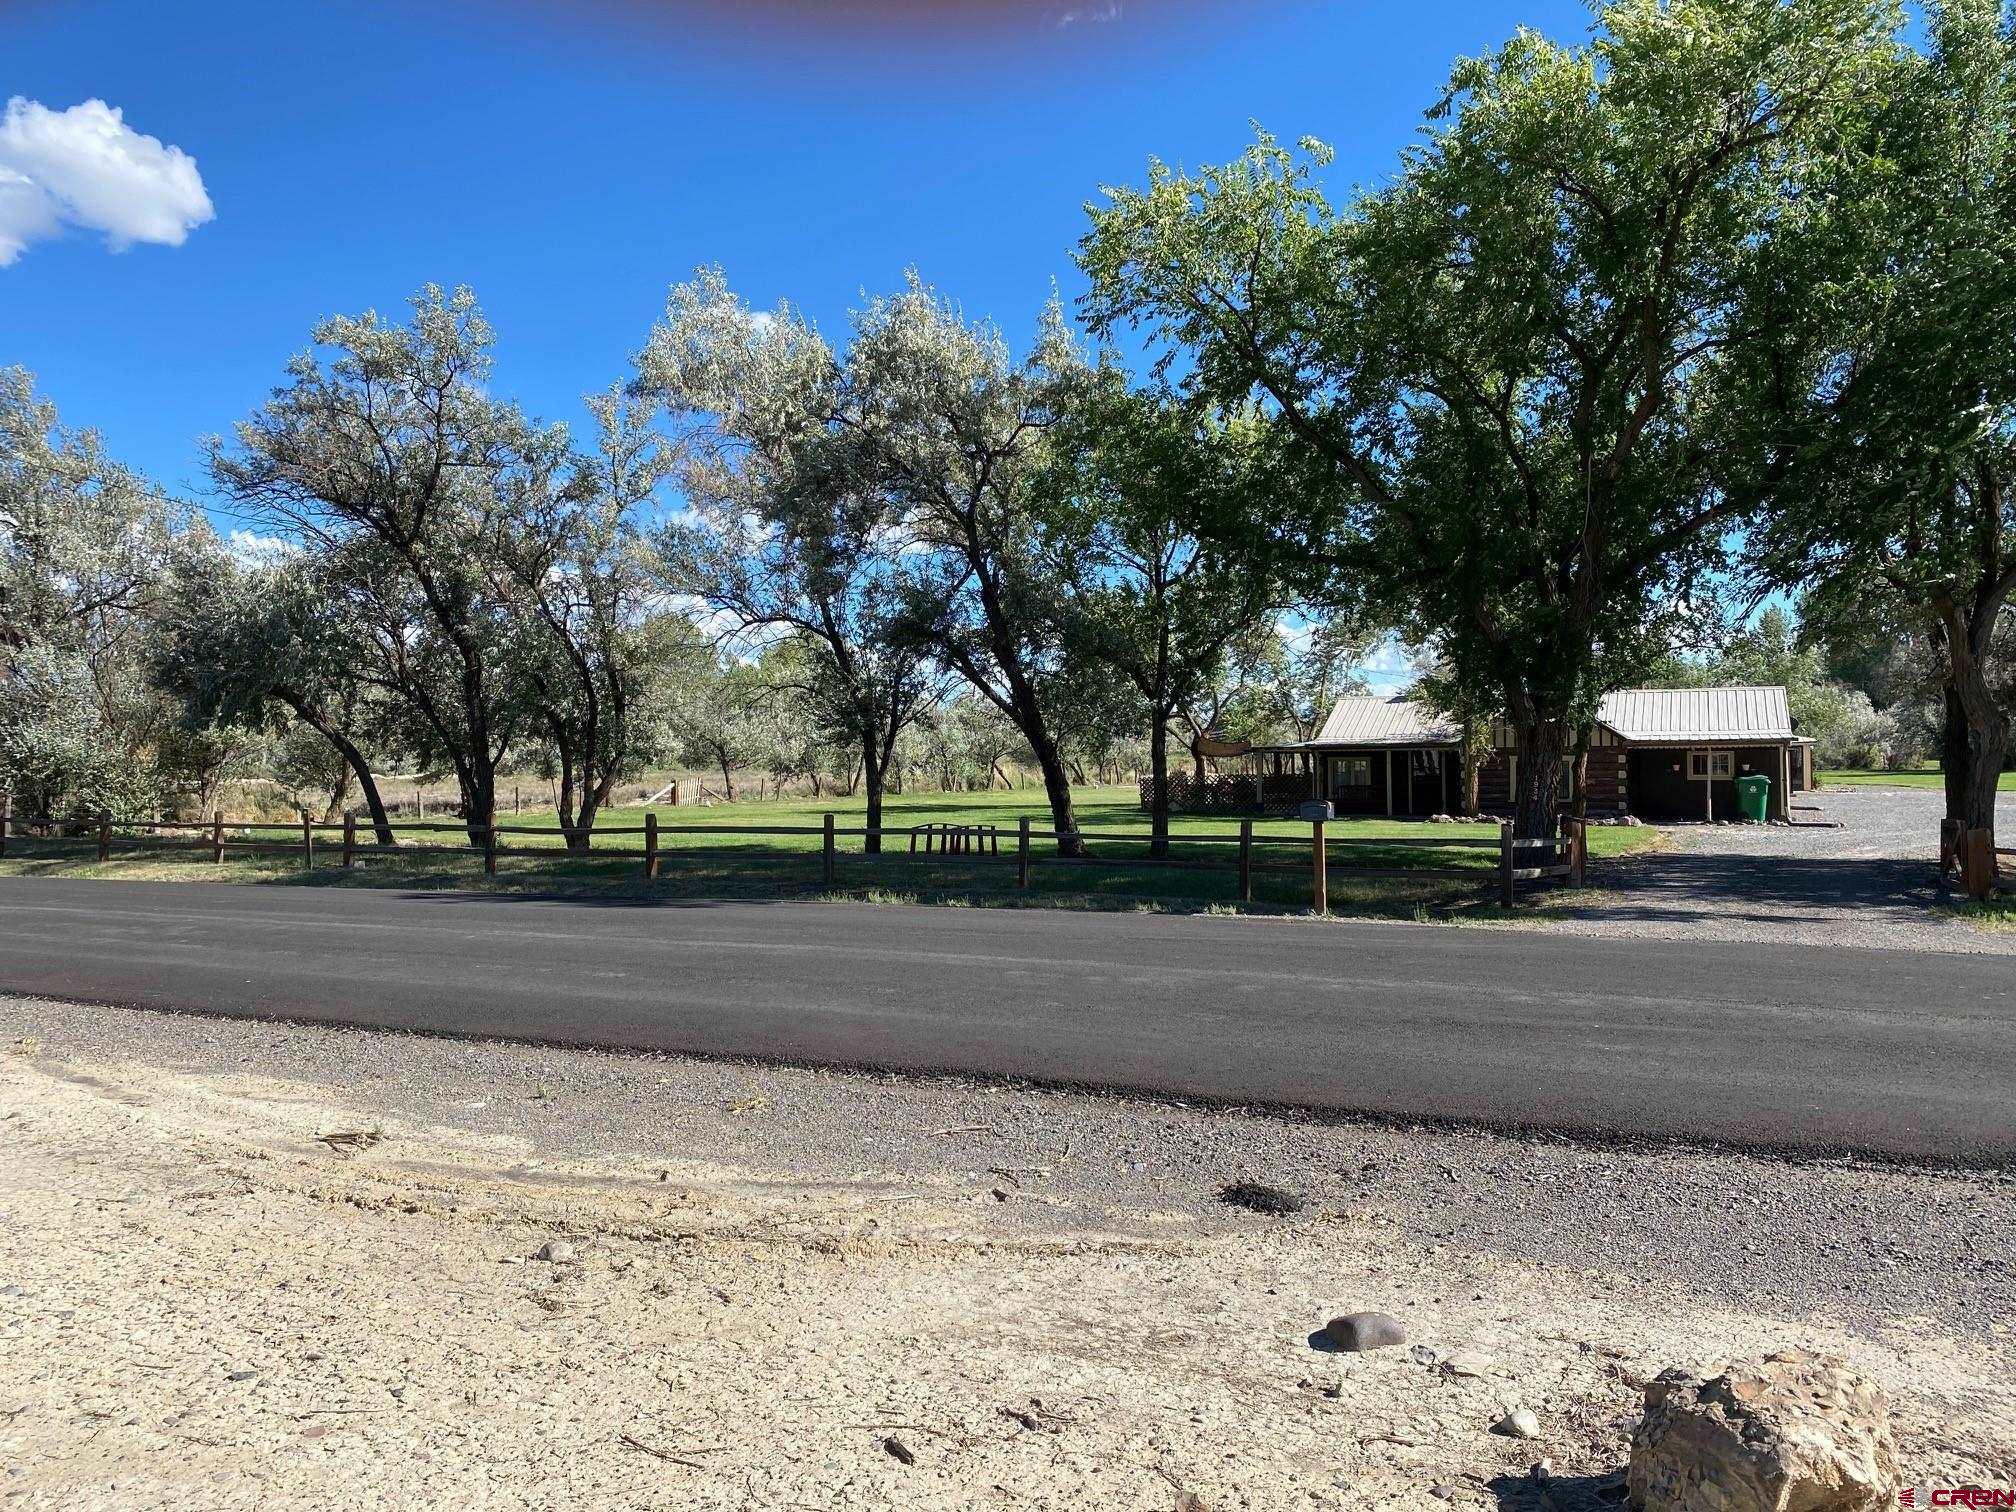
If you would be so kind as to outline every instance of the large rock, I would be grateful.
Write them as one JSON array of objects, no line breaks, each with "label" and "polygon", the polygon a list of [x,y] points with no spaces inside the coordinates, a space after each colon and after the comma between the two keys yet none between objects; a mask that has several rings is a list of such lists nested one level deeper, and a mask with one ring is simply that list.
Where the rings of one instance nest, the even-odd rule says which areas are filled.
[{"label": "large rock", "polygon": [[1407,1340],[1400,1321],[1387,1314],[1370,1310],[1334,1317],[1329,1320],[1322,1331],[1332,1346],[1346,1352],[1366,1352],[1376,1349],[1401,1346]]},{"label": "large rock", "polygon": [[1731,1366],[1707,1380],[1676,1369],[1665,1372],[1646,1387],[1644,1416],[1634,1435],[1628,1477],[1629,1506],[1642,1512],[1875,1512],[1896,1506],[1899,1475],[1885,1397],[1872,1382],[1839,1362],[1792,1349]]}]

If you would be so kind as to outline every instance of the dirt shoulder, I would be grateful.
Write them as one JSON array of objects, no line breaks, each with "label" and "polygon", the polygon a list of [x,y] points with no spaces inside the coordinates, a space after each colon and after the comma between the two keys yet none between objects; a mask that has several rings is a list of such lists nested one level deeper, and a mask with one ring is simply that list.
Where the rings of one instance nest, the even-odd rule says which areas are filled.
[{"label": "dirt shoulder", "polygon": [[[1599,1506],[1650,1374],[1793,1342],[1846,1353],[1892,1392],[1909,1480],[2016,1481],[2015,1192],[2007,1180],[1329,1125],[1103,1098],[440,1041],[0,1000],[0,1316],[0,1496],[31,1507],[536,1505],[1177,1507],[1441,1507],[1542,1505],[1529,1467],[1551,1461],[1553,1507]],[[1334,1311],[1390,1310],[1419,1347],[1356,1357],[1318,1352],[1308,1337]],[[1225,1209],[1211,1194],[1240,1175],[1301,1191],[1308,1207],[1281,1220]],[[1513,1404],[1540,1415],[1537,1443],[1489,1432]]]}]

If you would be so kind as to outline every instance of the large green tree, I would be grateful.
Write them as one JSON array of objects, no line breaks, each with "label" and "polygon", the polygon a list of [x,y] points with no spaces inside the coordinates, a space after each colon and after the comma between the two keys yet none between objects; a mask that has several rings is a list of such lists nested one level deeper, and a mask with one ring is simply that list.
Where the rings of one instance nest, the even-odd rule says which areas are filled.
[{"label": "large green tree", "polygon": [[1221,690],[1234,650],[1272,622],[1285,590],[1266,560],[1233,550],[1212,529],[1217,522],[1250,510],[1267,492],[1249,426],[1206,422],[1166,396],[1130,391],[1117,372],[1104,372],[1065,410],[1051,434],[1046,468],[1035,487],[1056,579],[1069,586],[1062,618],[1066,654],[1117,670],[1138,699],[1147,728],[1150,777],[1151,853],[1166,855],[1170,820],[1169,739],[1171,725]]},{"label": "large green tree", "polygon": [[427,286],[413,300],[409,324],[388,323],[374,312],[325,320],[313,332],[316,348],[289,363],[286,385],[210,453],[210,473],[225,497],[323,558],[323,583],[348,595],[348,613],[369,636],[373,651],[369,673],[405,710],[407,750],[423,767],[442,761],[454,771],[473,844],[495,816],[498,769],[537,715],[525,673],[548,661],[549,647],[525,639],[543,632],[498,577],[512,571],[495,553],[557,511],[575,484],[575,461],[564,427],[540,427],[491,392],[493,334],[470,291]]},{"label": "large green tree", "polygon": [[1075,856],[1081,850],[1063,742],[1084,670],[1065,665],[1061,625],[1063,594],[1045,556],[1035,487],[1045,465],[1046,434],[1088,378],[1084,356],[1057,306],[1047,309],[1031,351],[1018,362],[996,328],[969,322],[954,305],[913,277],[903,293],[876,299],[858,314],[844,369],[839,415],[846,442],[842,461],[860,490],[880,492],[893,506],[890,530],[906,563],[906,605],[895,632],[927,647],[1019,730],[1041,774],[1061,852]]},{"label": "large green tree", "polygon": [[1239,162],[1189,175],[1154,164],[1146,188],[1113,190],[1081,248],[1095,330],[1140,322],[1182,359],[1192,392],[1226,406],[1257,400],[1306,455],[1305,487],[1276,502],[1266,523],[1279,551],[1327,567],[1330,594],[1382,603],[1386,617],[1499,692],[1521,749],[1514,819],[1522,835],[1550,835],[1562,768],[1597,699],[1656,654],[1719,569],[1726,537],[1754,505],[1762,479],[1727,469],[1728,377],[1762,348],[1749,273],[1846,113],[1855,113],[1894,52],[1890,9],[1861,0],[1628,0],[1602,8],[1592,41],[1568,47],[1523,30],[1494,55],[1458,62],[1433,125],[1393,181],[1333,211],[1314,177],[1329,156],[1317,143],[1295,153],[1264,137]]},{"label": "large green tree", "polygon": [[866,795],[866,850],[879,853],[887,777],[900,734],[940,697],[943,680],[928,643],[899,626],[912,602],[897,501],[869,469],[853,467],[854,439],[842,365],[820,334],[790,306],[756,313],[729,289],[719,270],[708,270],[672,291],[666,314],[639,360],[640,387],[663,402],[679,431],[680,483],[692,515],[661,530],[656,540],[660,580],[669,591],[693,597],[745,635],[786,635],[797,640],[796,706],[858,757]]},{"label": "large green tree", "polygon": [[181,702],[186,722],[196,729],[238,729],[278,736],[295,720],[325,742],[349,776],[335,791],[354,787],[362,795],[379,843],[393,843],[389,817],[365,748],[382,720],[384,698],[367,673],[374,655],[368,629],[353,618],[350,595],[321,576],[317,558],[306,551],[283,551],[262,562],[242,562],[220,548],[194,553],[180,567],[161,606],[151,674],[160,687]]},{"label": "large green tree", "polygon": [[138,815],[168,796],[181,780],[166,740],[172,722],[145,676],[154,609],[183,546],[184,513],[143,477],[109,458],[95,433],[65,426],[25,369],[0,368],[0,785],[19,814],[61,819],[107,810]]},{"label": "large green tree", "polygon": [[1929,641],[1941,671],[1948,815],[1972,827],[1993,829],[1998,778],[2008,754],[2011,709],[1995,665],[1997,634],[2016,588],[2016,140],[2016,40],[2008,13],[1993,0],[1953,0],[1930,9],[1927,45],[1902,59],[1892,91],[1821,185],[1825,208],[1758,270],[1762,296],[1775,301],[1777,345],[1752,371],[1755,400],[1782,428],[1760,428],[1759,447],[1790,460],[1774,487],[1769,527],[1758,533],[1755,569],[1766,585],[1797,589],[1809,625],[1849,636],[1877,623]]}]

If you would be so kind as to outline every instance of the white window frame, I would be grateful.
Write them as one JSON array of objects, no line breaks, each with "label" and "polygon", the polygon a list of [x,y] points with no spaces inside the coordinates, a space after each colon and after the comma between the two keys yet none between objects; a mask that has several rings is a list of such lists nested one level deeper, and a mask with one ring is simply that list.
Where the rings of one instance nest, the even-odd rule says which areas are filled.
[{"label": "white window frame", "polygon": [[[1701,748],[1689,750],[1687,754],[1687,773],[1690,780],[1708,782],[1733,780],[1734,773],[1733,750]],[[1697,761],[1701,766],[1701,770],[1696,770]]]}]

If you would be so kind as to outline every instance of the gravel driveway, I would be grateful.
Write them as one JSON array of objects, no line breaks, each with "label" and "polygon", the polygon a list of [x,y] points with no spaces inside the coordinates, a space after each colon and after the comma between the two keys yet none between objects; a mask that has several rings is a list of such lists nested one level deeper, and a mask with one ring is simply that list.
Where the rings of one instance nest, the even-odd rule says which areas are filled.
[{"label": "gravel driveway", "polygon": [[[1635,937],[1690,937],[1964,952],[2016,953],[2016,933],[1986,932],[1953,916],[1940,906],[1954,896],[1938,887],[1935,869],[1943,796],[1938,790],[1869,787],[1837,789],[1799,797],[1820,812],[1795,811],[1803,823],[1791,826],[1733,824],[1672,826],[1670,848],[1592,866],[1591,883],[1606,895],[1591,907],[1571,911],[1554,926],[1573,933]],[[2016,802],[2003,798],[2002,824],[2016,829]]]}]

